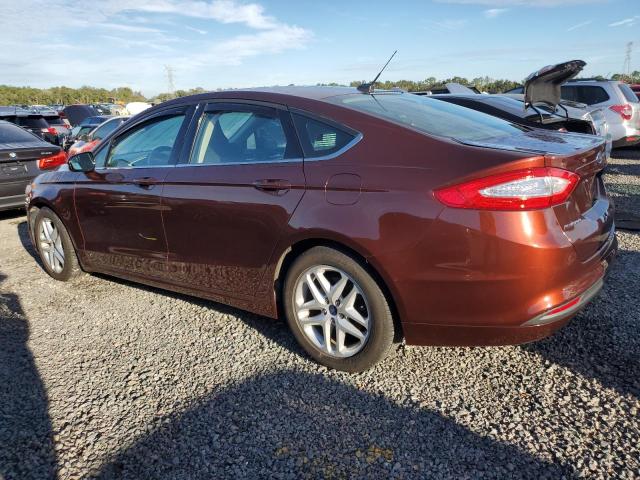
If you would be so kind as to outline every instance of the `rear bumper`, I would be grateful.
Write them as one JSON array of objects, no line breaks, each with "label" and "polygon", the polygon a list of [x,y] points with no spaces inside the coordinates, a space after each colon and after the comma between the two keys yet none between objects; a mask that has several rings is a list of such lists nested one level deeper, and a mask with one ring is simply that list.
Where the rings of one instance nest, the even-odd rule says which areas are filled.
[{"label": "rear bumper", "polygon": [[[598,295],[602,288],[611,263],[614,259],[617,252],[618,244],[615,233],[599,253],[597,264],[593,268],[593,272],[597,274],[596,280],[584,290],[568,301],[555,306],[517,326],[499,325],[437,325],[414,323],[408,323],[403,325],[406,341],[408,345],[439,346],[491,346],[514,345],[532,342],[548,337],[568,323],[571,319],[583,309]],[[560,307],[571,303],[570,307],[556,313],[552,313]],[[574,298],[578,298],[577,302],[573,304]]]},{"label": "rear bumper", "polygon": [[635,135],[631,135],[623,137],[617,140],[612,143],[612,148],[631,147],[640,144],[640,131]]},{"label": "rear bumper", "polygon": [[20,209],[24,209],[25,205],[25,194],[21,195],[3,197],[0,197],[0,211],[9,210]]}]

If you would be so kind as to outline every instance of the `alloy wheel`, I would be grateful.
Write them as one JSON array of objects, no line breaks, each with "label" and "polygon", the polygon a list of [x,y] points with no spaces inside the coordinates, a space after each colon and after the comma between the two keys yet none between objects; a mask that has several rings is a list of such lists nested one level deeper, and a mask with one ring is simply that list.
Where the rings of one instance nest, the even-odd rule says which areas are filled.
[{"label": "alloy wheel", "polygon": [[59,231],[53,222],[49,218],[45,218],[40,222],[39,235],[39,245],[43,260],[51,270],[56,273],[60,273],[64,270],[65,260],[64,251],[62,243],[62,238]]},{"label": "alloy wheel", "polygon": [[325,354],[338,358],[352,357],[363,349],[369,337],[371,326],[371,316],[367,300],[363,291],[353,278],[339,268],[326,265],[318,265],[304,271],[297,280],[294,290],[294,308],[297,321],[308,340]]}]

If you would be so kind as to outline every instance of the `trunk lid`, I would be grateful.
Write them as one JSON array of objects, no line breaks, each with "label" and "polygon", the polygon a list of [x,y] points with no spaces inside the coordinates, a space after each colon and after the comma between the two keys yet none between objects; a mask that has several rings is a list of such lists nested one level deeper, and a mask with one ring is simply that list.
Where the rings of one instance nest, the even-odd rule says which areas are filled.
[{"label": "trunk lid", "polygon": [[603,179],[603,171],[607,163],[606,143],[602,139],[598,145],[571,155],[562,156],[552,154],[545,156],[545,165],[561,168],[572,171],[580,175],[580,180],[566,203],[553,207],[559,223],[565,234],[573,244],[579,259],[584,262],[596,255],[612,236],[614,227],[613,205],[607,193]]},{"label": "trunk lid", "polygon": [[562,133],[549,130],[532,129],[519,134],[478,142],[464,142],[468,144],[495,149],[520,151],[544,156],[546,166],[560,168],[574,172],[580,176],[580,180],[566,203],[553,207],[560,226],[573,245],[580,260],[586,261],[597,254],[610,237],[613,230],[613,205],[608,196],[602,178],[602,174],[607,162],[606,139],[597,136],[571,133]]},{"label": "trunk lid", "polygon": [[561,96],[561,86],[565,83],[579,74],[587,63],[579,59],[566,62],[547,66],[529,75],[524,83],[524,94],[525,104],[543,103],[551,106],[555,109],[560,102]]},{"label": "trunk lid", "polygon": [[0,189],[2,192],[2,196],[15,196],[24,194],[26,185],[41,172],[38,166],[38,160],[43,157],[53,155],[61,150],[51,144],[51,148],[44,147],[41,142],[36,141],[31,143],[27,142],[15,143],[16,144],[6,143],[0,144]]}]

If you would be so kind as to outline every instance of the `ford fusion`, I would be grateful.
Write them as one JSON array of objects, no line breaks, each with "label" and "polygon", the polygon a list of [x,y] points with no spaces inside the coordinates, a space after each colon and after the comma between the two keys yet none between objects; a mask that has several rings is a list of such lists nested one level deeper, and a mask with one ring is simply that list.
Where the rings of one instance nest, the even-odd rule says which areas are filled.
[{"label": "ford fusion", "polygon": [[171,100],[141,113],[116,129],[92,152],[78,154],[56,170],[42,174],[26,189],[30,231],[46,271],[55,279],[67,281],[82,271],[102,273],[212,300],[274,318],[283,315],[299,344],[317,361],[336,370],[361,371],[381,360],[394,342],[403,339],[410,345],[501,345],[537,341],[562,327],[597,294],[617,248],[612,206],[601,177],[606,161],[604,140],[599,137],[529,128],[449,103],[395,91],[362,92],[350,87],[292,87],[211,93]]}]

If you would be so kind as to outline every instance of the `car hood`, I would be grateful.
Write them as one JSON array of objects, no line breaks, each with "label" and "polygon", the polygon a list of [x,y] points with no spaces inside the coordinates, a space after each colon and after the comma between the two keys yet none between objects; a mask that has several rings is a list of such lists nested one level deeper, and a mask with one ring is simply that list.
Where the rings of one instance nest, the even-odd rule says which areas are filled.
[{"label": "car hood", "polygon": [[564,132],[556,132],[551,130],[539,129],[535,128],[526,130],[513,134],[484,140],[464,141],[465,144],[481,147],[504,150],[519,151],[541,154],[564,155],[570,155],[578,151],[592,148],[605,141],[597,136],[584,134]]},{"label": "car hood", "polygon": [[79,124],[86,118],[93,116],[98,116],[99,114],[96,109],[91,106],[87,105],[72,105],[64,108],[63,111],[67,119],[68,119],[72,126],[75,126]]},{"label": "car hood", "polygon": [[569,80],[579,74],[587,63],[579,59],[566,62],[544,67],[528,76],[524,83],[524,99],[527,104],[534,103],[546,103],[554,108],[560,103],[561,95],[561,86]]}]

